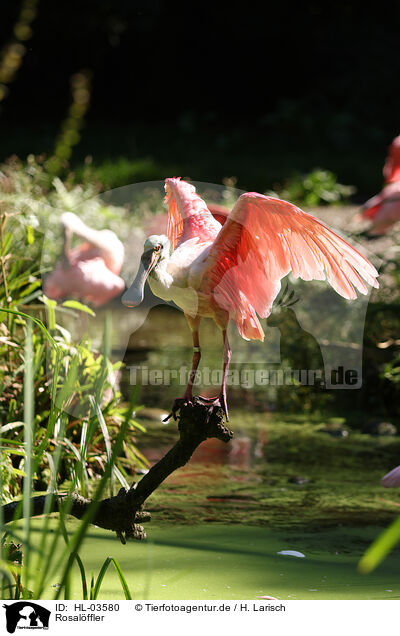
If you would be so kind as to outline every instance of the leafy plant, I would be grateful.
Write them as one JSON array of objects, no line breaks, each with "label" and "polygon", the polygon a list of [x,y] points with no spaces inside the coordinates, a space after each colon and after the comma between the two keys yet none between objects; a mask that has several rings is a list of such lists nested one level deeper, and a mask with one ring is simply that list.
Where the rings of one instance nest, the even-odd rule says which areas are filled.
[{"label": "leafy plant", "polygon": [[400,540],[400,517],[398,517],[385,529],[369,547],[364,554],[359,563],[358,566],[359,571],[365,574],[372,572],[387,556]]},{"label": "leafy plant", "polygon": [[[97,600],[103,580],[109,566],[112,563],[120,581],[126,600],[133,600],[127,583],[121,568],[117,560],[110,556],[106,558],[99,571],[97,578],[96,580],[93,573],[91,574],[90,585],[88,588],[87,573],[84,564],[78,553],[72,551],[68,560],[67,572],[70,572],[70,568],[75,560],[78,566],[80,572],[82,589],[82,600]],[[65,542],[68,548],[70,543],[62,514],[60,520],[60,525]],[[68,579],[65,588],[65,598],[68,598]]]},{"label": "leafy plant", "polygon": [[[76,364],[72,359],[69,373],[60,386],[60,375],[54,376],[54,386],[59,388],[57,394],[52,396],[47,421],[47,433],[38,435],[38,427],[34,412],[35,354],[32,323],[39,326],[55,356],[55,374],[60,370],[60,347],[39,319],[32,319],[26,314],[20,312],[20,317],[26,319],[25,330],[23,382],[24,389],[23,406],[23,436],[19,448],[24,451],[22,477],[23,481],[22,496],[18,505],[22,506],[24,520],[21,534],[11,527],[5,526],[0,517],[0,531],[12,540],[7,542],[3,537],[0,570],[4,595],[8,591],[9,597],[40,598],[46,583],[55,572],[62,568],[61,583],[56,593],[56,599],[64,589],[65,598],[69,597],[69,582],[70,564],[74,560],[81,564],[78,554],[79,549],[98,504],[108,484],[112,484],[113,478],[119,478],[117,463],[132,420],[133,402],[129,404],[112,446],[102,411],[97,399],[102,394],[93,395],[91,402],[107,447],[103,467],[96,484],[93,488],[92,503],[71,539],[67,537],[64,518],[68,511],[68,498],[60,514],[57,526],[52,535],[48,532],[53,498],[59,486],[57,477],[61,469],[67,444],[66,427],[69,418],[65,410],[73,395]],[[31,541],[31,528],[30,509],[35,476],[46,459],[50,474],[47,491],[51,494],[46,501],[39,548],[33,548]],[[107,567],[113,563],[122,584],[126,598],[131,597],[119,564],[110,556],[104,563],[95,582],[93,576],[90,591],[91,598],[97,598]],[[86,422],[86,447],[90,448],[95,434],[94,422]],[[23,544],[24,562],[21,555],[17,564],[9,558],[10,552],[16,550],[11,546]],[[58,558],[54,558],[54,551],[60,534],[64,534],[67,545]],[[85,456],[82,450],[74,469],[78,476],[84,469]],[[73,480],[63,486],[70,492],[76,488],[77,480]],[[4,309],[6,313],[19,314],[16,310]]]},{"label": "leafy plant", "polygon": [[271,196],[276,196],[294,203],[308,206],[312,206],[328,204],[336,204],[340,202],[347,202],[349,197],[356,191],[355,187],[338,183],[336,175],[330,171],[317,168],[305,175],[295,174],[281,185],[277,184],[273,190],[266,193]]},{"label": "leafy plant", "polygon": [[63,180],[55,176],[46,166],[45,157],[36,157],[29,155],[25,163],[14,156],[0,166],[0,198],[1,212],[7,215],[9,227],[12,219],[20,240],[15,240],[13,256],[26,260],[26,242],[23,238],[23,233],[27,233],[29,248],[29,256],[43,272],[52,267],[61,250],[62,240],[62,229],[59,220],[61,213],[72,210],[87,224],[98,229],[105,227],[114,231],[120,236],[129,237],[134,230],[132,221],[126,208],[122,206],[105,203],[99,193],[99,186],[87,181],[83,184],[74,184],[72,173]]},{"label": "leafy plant", "polygon": [[[61,306],[43,296],[35,258],[27,256],[37,239],[36,231],[20,222],[17,214],[2,213],[0,217],[0,269],[2,284],[0,288],[0,355],[3,361],[0,367],[0,418],[2,497],[7,502],[19,495],[27,459],[24,446],[24,414],[26,407],[26,394],[23,387],[27,361],[24,343],[31,325],[32,361],[31,377],[35,412],[33,418],[35,430],[33,444],[36,465],[33,475],[35,489],[47,489],[52,482],[68,481],[84,495],[88,495],[90,480],[102,473],[110,455],[110,448],[128,409],[119,392],[113,386],[113,377],[121,363],[110,362],[110,321],[106,321],[102,349],[97,351],[88,339],[74,345],[70,333],[58,324],[58,312],[94,312],[77,301],[67,301]],[[128,436],[121,455],[117,458],[112,477],[125,487],[130,473],[148,464],[135,445],[135,435],[144,429],[131,418],[128,428]],[[63,451],[58,474],[54,476],[49,451],[61,444]],[[49,330],[43,325],[46,313]],[[19,250],[25,257],[15,257]]]}]

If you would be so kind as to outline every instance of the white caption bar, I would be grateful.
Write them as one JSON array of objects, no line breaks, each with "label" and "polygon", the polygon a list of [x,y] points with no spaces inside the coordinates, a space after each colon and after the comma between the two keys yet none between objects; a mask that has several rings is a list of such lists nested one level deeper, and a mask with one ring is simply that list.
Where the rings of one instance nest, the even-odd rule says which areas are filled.
[{"label": "white caption bar", "polygon": [[186,634],[189,629],[210,629],[212,634],[217,634],[219,630],[229,630],[230,635],[243,635],[244,630],[255,630],[257,634],[299,635],[316,636],[335,636],[339,634],[360,633],[364,636],[373,636],[398,623],[400,600],[384,601],[285,601],[271,599],[259,601],[250,600],[226,601],[221,600],[191,601],[142,601],[33,601],[29,600],[3,601],[0,611],[0,633],[27,636],[34,630],[36,636],[46,636],[70,633],[72,628],[75,636],[109,636],[113,632],[129,629],[129,634],[142,634],[164,632],[170,628],[174,635]]}]

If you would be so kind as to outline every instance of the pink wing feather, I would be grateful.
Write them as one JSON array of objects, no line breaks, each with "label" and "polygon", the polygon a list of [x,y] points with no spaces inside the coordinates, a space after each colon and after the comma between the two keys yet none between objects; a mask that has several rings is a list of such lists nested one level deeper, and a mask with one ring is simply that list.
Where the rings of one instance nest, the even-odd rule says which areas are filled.
[{"label": "pink wing feather", "polygon": [[214,297],[219,306],[226,310],[235,321],[242,337],[263,339],[263,332],[255,314],[266,318],[271,312],[272,304],[280,289],[280,280],[291,271],[295,278],[299,277],[305,280],[327,280],[338,293],[349,300],[357,297],[355,288],[365,295],[368,291],[361,277],[374,287],[379,287],[376,279],[377,271],[361,253],[317,219],[288,202],[255,193],[247,193],[240,197],[213,244],[205,261],[205,274],[203,280],[206,289],[214,293]]},{"label": "pink wing feather", "polygon": [[213,241],[221,228],[221,225],[212,215],[203,199],[197,194],[194,186],[178,178],[169,178],[165,180],[165,189],[166,193],[165,200],[168,206],[168,219],[167,234],[173,249],[180,243],[193,238],[198,237],[200,241]]}]

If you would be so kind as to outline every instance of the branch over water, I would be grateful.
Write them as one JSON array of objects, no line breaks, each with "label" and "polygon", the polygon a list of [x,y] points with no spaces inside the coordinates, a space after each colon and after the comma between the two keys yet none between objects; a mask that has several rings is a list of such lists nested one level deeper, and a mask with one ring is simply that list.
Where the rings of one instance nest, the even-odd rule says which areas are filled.
[{"label": "branch over water", "polygon": [[[76,493],[68,494],[51,494],[31,498],[31,517],[39,516],[47,512],[59,512],[61,505],[65,512],[79,519],[92,512],[91,524],[116,532],[122,543],[129,539],[146,539],[146,533],[140,524],[150,520],[150,513],[143,511],[144,502],[162,483],[170,474],[187,463],[198,446],[208,438],[216,438],[226,443],[233,437],[233,433],[223,424],[224,412],[220,406],[206,404],[199,398],[194,398],[193,403],[181,404],[178,425],[179,439],[175,444],[143,477],[128,490],[121,489],[116,496],[96,502],[87,499]],[[4,523],[23,518],[24,512],[20,502],[12,502],[3,506]]]}]

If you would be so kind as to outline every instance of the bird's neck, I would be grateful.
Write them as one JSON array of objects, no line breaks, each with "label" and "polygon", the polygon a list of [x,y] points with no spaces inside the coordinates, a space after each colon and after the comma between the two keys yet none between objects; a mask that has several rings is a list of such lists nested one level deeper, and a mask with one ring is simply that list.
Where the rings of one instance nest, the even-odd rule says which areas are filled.
[{"label": "bird's neck", "polygon": [[172,285],[173,281],[173,277],[167,272],[168,258],[163,258],[154,269],[151,273],[151,277],[158,281],[164,288],[168,288]]}]

